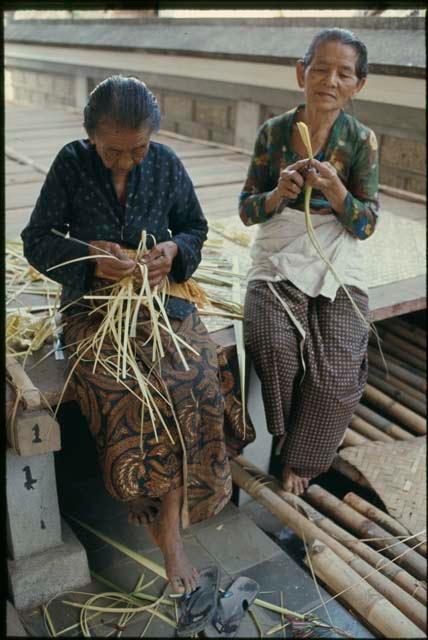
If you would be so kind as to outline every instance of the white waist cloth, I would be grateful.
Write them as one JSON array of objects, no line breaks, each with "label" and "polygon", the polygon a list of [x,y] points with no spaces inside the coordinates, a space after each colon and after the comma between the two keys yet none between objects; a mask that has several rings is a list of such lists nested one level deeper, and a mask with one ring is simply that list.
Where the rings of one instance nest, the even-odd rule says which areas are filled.
[{"label": "white waist cloth", "polygon": [[[313,246],[306,230],[304,212],[287,207],[281,213],[258,225],[257,233],[250,252],[252,263],[247,276],[248,281],[253,280],[277,281],[288,280],[310,297],[321,295],[333,300],[340,285],[337,280]],[[351,236],[340,223],[333,214],[321,215],[311,215],[316,237],[326,256],[344,284],[357,287],[368,294],[366,273],[364,269],[363,242]]]}]

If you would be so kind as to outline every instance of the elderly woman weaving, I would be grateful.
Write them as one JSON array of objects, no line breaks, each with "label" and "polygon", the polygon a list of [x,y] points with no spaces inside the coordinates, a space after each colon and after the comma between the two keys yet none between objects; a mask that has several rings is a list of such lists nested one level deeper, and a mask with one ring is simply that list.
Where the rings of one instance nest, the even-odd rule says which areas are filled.
[{"label": "elderly woman weaving", "polygon": [[[297,81],[306,98],[303,104],[265,122],[259,132],[247,178],[240,197],[240,216],[245,225],[259,224],[254,244],[245,307],[245,341],[261,381],[268,430],[279,438],[277,450],[281,457],[284,489],[298,494],[304,491],[310,479],[328,469],[361,396],[366,381],[368,328],[368,298],[360,242],[372,235],[376,224],[378,207],[378,169],[376,137],[373,132],[343,110],[345,104],[363,88],[367,74],[367,53],[364,44],[351,32],[340,29],[325,29],[314,38],[303,59],[297,62]],[[325,258],[313,246],[305,225],[304,187],[313,187],[309,217]],[[298,122],[308,125],[314,159],[310,159],[297,127]],[[355,308],[324,259],[330,263],[356,304]]]},{"label": "elderly woman weaving", "polygon": [[[89,138],[69,143],[59,152],[51,167],[30,220],[22,234],[25,255],[32,266],[63,284],[62,305],[66,321],[64,336],[70,357],[81,343],[95,334],[105,313],[100,295],[108,296],[113,283],[135,275],[135,296],[146,272],[151,290],[156,290],[168,279],[165,291],[178,291],[166,299],[164,325],[170,324],[177,340],[160,328],[164,355],[153,362],[153,337],[150,310],[141,304],[133,347],[140,372],[149,380],[154,412],[143,411],[137,371],[123,378],[111,371],[115,356],[113,343],[105,337],[94,371],[95,351],[85,353],[74,370],[72,379],[75,395],[94,435],[107,490],[114,498],[129,503],[131,523],[146,523],[163,553],[166,571],[174,590],[191,592],[199,582],[197,572],[183,551],[180,526],[201,521],[219,512],[231,497],[231,480],[228,456],[236,453],[255,436],[250,424],[244,432],[236,371],[221,349],[213,344],[192,303],[184,298],[177,283],[187,281],[200,263],[202,246],[207,234],[207,223],[184,165],[168,146],[151,141],[151,134],[159,128],[160,111],[154,95],[138,79],[114,76],[100,83],[92,92],[84,111],[84,125]],[[139,267],[129,250],[138,248],[144,230],[151,245]],[[186,370],[175,346],[180,343],[188,366]],[[83,245],[58,236],[67,231]],[[84,295],[90,292],[96,297],[91,301]],[[123,313],[122,333],[127,323]]]}]

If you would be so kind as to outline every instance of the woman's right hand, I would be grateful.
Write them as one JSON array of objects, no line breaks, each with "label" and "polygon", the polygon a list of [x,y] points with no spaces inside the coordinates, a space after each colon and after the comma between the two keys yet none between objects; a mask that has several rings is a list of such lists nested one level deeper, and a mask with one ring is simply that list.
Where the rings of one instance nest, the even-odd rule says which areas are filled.
[{"label": "woman's right hand", "polygon": [[303,169],[308,165],[309,159],[304,159],[290,165],[280,173],[280,176],[277,184],[276,191],[281,198],[286,198],[293,201],[298,197],[304,185],[304,179],[300,172]]},{"label": "woman's right hand", "polygon": [[[104,276],[109,279],[120,280],[131,275],[137,263],[130,259],[128,255],[122,250],[119,244],[106,241],[90,241],[90,255],[97,255],[102,256],[95,259],[98,269],[98,276],[102,278]],[[112,254],[113,258],[108,258],[106,254],[96,249],[101,249]]]}]

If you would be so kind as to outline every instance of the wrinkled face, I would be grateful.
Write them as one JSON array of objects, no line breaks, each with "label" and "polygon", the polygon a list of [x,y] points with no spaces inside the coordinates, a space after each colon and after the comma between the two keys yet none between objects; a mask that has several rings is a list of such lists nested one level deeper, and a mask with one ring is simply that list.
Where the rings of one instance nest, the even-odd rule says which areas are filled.
[{"label": "wrinkled face", "polygon": [[91,143],[95,145],[97,152],[106,168],[111,169],[113,176],[126,176],[132,169],[136,165],[140,164],[148,152],[150,140],[151,132],[148,128],[134,129],[129,129],[121,127],[114,123],[108,120],[100,122],[94,134],[90,138]]},{"label": "wrinkled face", "polygon": [[319,110],[326,111],[341,109],[349,99],[356,95],[365,84],[365,78],[359,79],[356,74],[356,67],[358,56],[357,52],[352,46],[343,44],[339,41],[326,41],[318,46],[311,62],[305,70],[302,61],[297,62],[297,78],[299,87],[304,89],[307,104],[315,107]]}]

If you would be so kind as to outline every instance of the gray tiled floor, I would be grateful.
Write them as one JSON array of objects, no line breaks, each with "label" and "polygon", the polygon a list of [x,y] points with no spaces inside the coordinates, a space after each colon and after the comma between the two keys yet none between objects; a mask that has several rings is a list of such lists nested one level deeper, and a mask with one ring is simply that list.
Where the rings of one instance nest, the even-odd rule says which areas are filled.
[{"label": "gray tiled floor", "polygon": [[[260,585],[260,599],[279,605],[282,591],[286,608],[297,611],[306,611],[318,605],[319,600],[312,578],[302,561],[303,555],[302,545],[294,536],[285,530],[281,523],[256,502],[252,501],[239,509],[230,502],[218,516],[187,529],[184,537],[186,551],[197,568],[217,563],[221,571],[221,587],[226,588],[234,578],[243,575],[254,578]],[[116,502],[107,494],[100,476],[96,471],[96,459],[92,460],[88,445],[86,460],[80,459],[81,467],[91,470],[89,477],[84,478],[83,471],[78,478],[72,460],[65,459],[66,447],[59,453],[57,469],[60,504],[63,514],[71,515],[156,562],[162,565],[162,557],[158,548],[154,546],[144,527],[128,524],[126,506]],[[145,571],[145,583],[153,578],[154,574],[84,529],[72,520],[68,521],[86,549],[93,581],[80,590],[90,593],[104,593],[110,590],[131,592],[141,574]],[[77,622],[81,610],[62,603],[63,599],[83,603],[89,596],[67,594],[59,596],[49,609],[57,632]],[[327,605],[335,625],[346,630],[354,638],[373,637],[347,610],[334,600]],[[24,612],[22,618],[28,632],[35,637],[47,636],[40,609]],[[113,621],[112,616],[103,613],[91,622],[92,637],[104,637],[115,632],[114,627],[107,625],[118,622],[118,615]],[[280,622],[280,615],[255,605],[251,608],[265,633]],[[136,614],[123,631],[123,637],[139,637],[151,616],[146,612]],[[175,629],[154,616],[144,637],[175,637]],[[259,633],[253,620],[247,613],[241,624],[237,637],[259,637]],[[166,580],[157,578],[146,591],[157,598],[166,587]],[[161,604],[159,612],[175,619],[174,609]],[[99,581],[99,577],[109,580],[115,587],[110,587]],[[64,636],[78,636],[78,628],[67,632]],[[317,613],[326,620],[326,612],[321,609]],[[279,631],[270,637],[283,637],[283,632]],[[329,597],[326,591],[321,591],[325,600]],[[336,637],[332,632],[329,637]]]}]

